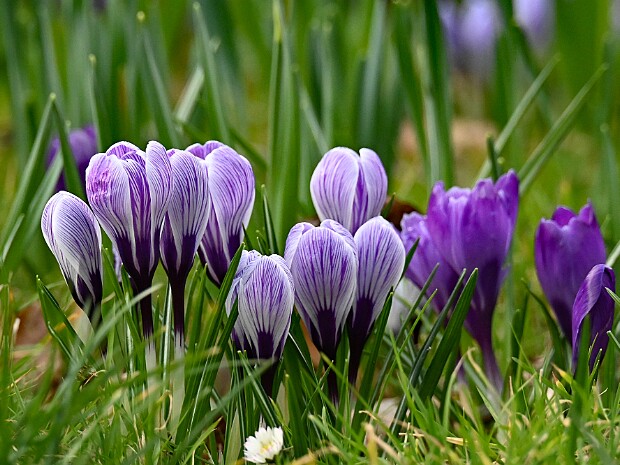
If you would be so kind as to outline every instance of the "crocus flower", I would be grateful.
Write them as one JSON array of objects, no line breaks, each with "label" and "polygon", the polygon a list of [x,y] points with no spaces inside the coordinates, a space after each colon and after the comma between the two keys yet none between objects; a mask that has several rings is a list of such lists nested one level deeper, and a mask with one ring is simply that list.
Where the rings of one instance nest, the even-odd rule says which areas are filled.
[{"label": "crocus flower", "polygon": [[248,160],[229,147],[217,141],[208,141],[203,145],[195,144],[185,149],[206,161],[209,178],[209,190],[210,204],[206,230],[199,249],[199,255],[202,262],[208,266],[207,270],[211,279],[218,285],[222,282],[234,255],[241,244],[244,236],[244,228],[248,225],[252,212],[255,196],[255,182],[252,168]]},{"label": "crocus flower", "polygon": [[537,275],[546,296],[567,339],[572,341],[572,310],[576,295],[586,276],[594,265],[606,262],[605,244],[592,206],[589,202],[581,210],[578,215],[566,207],[558,207],[550,220],[542,219],[536,232],[535,245],[535,259]]},{"label": "crocus flower", "polygon": [[207,226],[209,203],[207,172],[206,162],[188,152],[171,149],[168,153],[172,170],[172,187],[168,209],[164,219],[160,243],[160,248],[162,263],[169,277],[174,313],[174,320],[175,342],[177,347],[184,348],[184,292],[187,279],[194,261],[195,256]]},{"label": "crocus flower", "polygon": [[281,427],[260,427],[254,436],[249,436],[244,443],[244,456],[246,461],[257,464],[263,464],[274,459],[279,454],[282,449],[284,444],[283,431]]},{"label": "crocus flower", "polygon": [[418,240],[418,245],[405,274],[419,289],[423,288],[435,266],[439,264],[437,271],[427,291],[427,297],[436,292],[431,303],[437,311],[441,311],[445,306],[458,280],[459,275],[442,256],[429,233],[427,226],[427,217],[416,212],[412,212],[403,216],[401,223],[402,230],[400,236],[406,250],[409,251]]},{"label": "crocus flower", "polygon": [[320,220],[332,219],[337,221],[354,234],[364,222],[380,214],[386,199],[387,189],[387,177],[380,159],[374,151],[365,148],[361,149],[359,155],[349,148],[337,147],[327,152],[320,161],[313,173],[310,183],[310,189],[312,200]]},{"label": "crocus flower", "polygon": [[[285,247],[285,258],[293,277],[296,306],[302,319],[309,331],[313,342],[329,359],[334,360],[343,329],[355,297],[358,261],[354,239],[342,225],[332,220],[324,220],[319,227],[306,223],[299,223],[290,230]],[[332,400],[337,401],[337,384],[335,374],[331,371],[328,380]]]},{"label": "crocus flower", "polygon": [[262,378],[263,386],[268,395],[272,395],[273,381],[278,362],[281,357],[289,331],[295,296],[292,276],[288,266],[282,257],[276,255],[264,256],[257,252],[244,250],[226,303],[229,315],[236,300],[238,304],[238,317],[233,330],[233,338],[239,350],[246,350],[250,358],[261,360],[271,360],[275,362],[264,374]]},{"label": "crocus flower", "polygon": [[[68,142],[75,160],[77,170],[84,186],[85,186],[86,169],[92,156],[98,152],[97,143],[97,137],[95,129],[93,125],[88,125],[83,128],[71,130],[68,135]],[[59,137],[55,137],[51,142],[48,150],[47,159],[48,166],[51,165],[60,152],[61,146]],[[57,190],[64,190],[66,187],[64,175],[59,180],[57,186]]]},{"label": "crocus flower", "polygon": [[514,16],[516,21],[523,30],[526,36],[531,43],[535,51],[541,52],[546,49],[553,35],[555,11],[554,10],[554,2],[551,0],[515,0],[513,4]]},{"label": "crocus flower", "polygon": [[102,298],[102,280],[101,235],[99,226],[91,210],[86,203],[71,193],[61,191],[56,194],[47,202],[42,215],[41,224],[43,235],[47,244],[59,263],[63,275],[69,287],[75,301],[88,315],[94,326],[99,320],[99,309]]},{"label": "crocus flower", "polygon": [[357,231],[354,237],[358,258],[357,289],[355,301],[347,322],[350,348],[349,379],[351,383],[355,383],[364,346],[373,326],[383,307],[389,293],[397,284],[403,271],[405,260],[405,252],[404,247],[393,225],[380,216],[371,219],[362,225]]},{"label": "crocus flower", "polygon": [[[132,144],[125,142],[116,143],[105,152],[95,155],[91,160],[86,172],[86,191],[89,202],[97,219],[114,244],[131,279],[135,294],[149,290],[160,256],[159,244],[163,221],[170,197],[172,181],[170,161],[164,147],[157,142],[151,141],[147,146],[145,153]],[[144,336],[149,337],[153,331],[153,320],[150,294],[140,301]]]},{"label": "crocus flower", "polygon": [[612,329],[614,317],[614,301],[605,288],[615,292],[615,275],[613,269],[603,264],[598,264],[593,267],[584,280],[579,289],[573,306],[572,325],[573,362],[575,366],[579,356],[581,332],[586,318],[590,318],[590,345],[594,344],[589,364],[591,371],[598,356],[601,351],[601,361],[607,349],[608,339],[607,331]]},{"label": "crocus flower", "polygon": [[479,269],[478,279],[465,326],[480,345],[489,377],[497,386],[501,385],[502,380],[492,348],[492,318],[502,282],[507,272],[503,267],[511,242],[515,226],[518,208],[518,178],[512,170],[499,178],[495,184],[489,179],[480,180],[473,189],[468,189],[455,187],[445,191],[443,183],[439,182],[434,186],[429,202],[426,225],[435,245],[443,258],[457,273],[466,268],[470,273],[475,268]]}]

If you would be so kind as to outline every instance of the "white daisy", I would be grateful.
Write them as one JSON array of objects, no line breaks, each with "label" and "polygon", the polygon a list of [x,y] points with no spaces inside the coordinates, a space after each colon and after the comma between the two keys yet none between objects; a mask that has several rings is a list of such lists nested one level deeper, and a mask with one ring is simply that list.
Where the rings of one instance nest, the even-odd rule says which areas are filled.
[{"label": "white daisy", "polygon": [[272,460],[281,450],[283,446],[283,432],[282,428],[278,427],[273,428],[269,427],[260,427],[254,436],[249,436],[246,440],[244,446],[244,453],[245,459],[249,462],[260,464],[266,463],[268,460]]}]

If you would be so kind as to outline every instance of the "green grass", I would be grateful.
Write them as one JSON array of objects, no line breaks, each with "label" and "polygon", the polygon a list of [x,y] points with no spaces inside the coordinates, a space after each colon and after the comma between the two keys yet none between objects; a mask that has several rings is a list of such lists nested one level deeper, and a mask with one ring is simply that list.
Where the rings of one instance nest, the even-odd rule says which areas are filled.
[{"label": "green grass", "polygon": [[[96,12],[87,0],[46,3],[0,1],[0,152],[5,168],[0,176],[0,464],[236,463],[243,454],[243,442],[261,423],[284,426],[285,448],[279,463],[462,463],[479,464],[612,463],[620,454],[619,344],[612,342],[595,381],[579,370],[573,379],[566,351],[541,294],[533,266],[533,236],[540,217],[550,217],[557,203],[576,209],[592,198],[610,252],[620,238],[618,159],[620,99],[614,87],[618,74],[618,35],[608,28],[609,2],[558,1],[557,35],[548,53],[537,56],[511,19],[512,1],[500,1],[510,26],[502,36],[495,66],[495,80],[474,84],[450,67],[435,2],[363,0],[359,2],[233,0],[229,2],[109,1],[106,11]],[[40,236],[40,216],[64,165],[69,190],[84,197],[66,140],[67,129],[91,122],[97,127],[100,150],[121,139],[143,146],[151,139],[179,147],[218,138],[251,160],[260,188],[245,246],[282,254],[287,232],[295,222],[315,216],[307,184],[322,153],[334,146],[371,147],[381,155],[397,198],[424,207],[434,181],[471,186],[479,176],[496,176],[513,167],[521,177],[521,207],[510,260],[511,268],[494,319],[499,364],[507,375],[504,392],[499,395],[484,377],[476,344],[461,328],[476,275],[470,277],[447,326],[424,302],[417,302],[400,334],[385,332],[389,299],[367,346],[359,386],[348,386],[346,350],[341,350],[334,364],[323,359],[315,368],[296,315],[277,378],[281,392],[273,402],[260,387],[262,368],[235,351],[229,337],[235,315],[225,316],[224,301],[234,268],[220,291],[213,286],[197,264],[187,286],[187,353],[184,363],[173,359],[166,281],[160,272],[153,287],[159,367],[145,374],[144,347],[133,307],[136,298],[116,281],[110,252],[106,251],[104,325],[89,336],[72,330],[74,308],[54,260]],[[16,348],[11,331],[22,310],[41,307],[50,335],[34,346]],[[52,134],[60,134],[63,155],[46,171],[46,148]],[[340,405],[331,404],[325,383],[328,370],[337,372],[342,394]],[[486,129],[468,132],[467,147],[455,134],[455,129],[473,121]],[[102,357],[98,348],[105,339],[108,356]],[[620,339],[617,321],[611,336]],[[181,375],[185,394],[177,393]],[[477,103],[468,91],[475,86]]]}]

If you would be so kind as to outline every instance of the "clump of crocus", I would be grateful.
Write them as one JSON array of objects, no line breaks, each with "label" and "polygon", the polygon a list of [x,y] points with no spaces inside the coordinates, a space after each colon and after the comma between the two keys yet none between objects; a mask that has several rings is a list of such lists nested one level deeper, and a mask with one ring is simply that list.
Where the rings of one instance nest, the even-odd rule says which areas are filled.
[{"label": "clump of crocus", "polygon": [[[336,221],[324,220],[319,227],[306,223],[299,223],[290,230],[286,243],[285,258],[293,277],[296,305],[302,319],[309,331],[313,342],[330,360],[334,360],[344,327],[350,312],[355,297],[358,262],[355,242],[350,233]],[[338,397],[337,380],[333,371],[328,374],[328,382],[331,396],[335,403]]]},{"label": "clump of crocus", "polygon": [[417,240],[418,246],[406,271],[406,275],[419,289],[423,288],[436,265],[439,265],[433,279],[427,291],[427,297],[436,292],[431,303],[437,311],[441,311],[447,303],[448,299],[458,280],[459,275],[442,256],[429,234],[427,226],[427,216],[414,212],[403,216],[401,223],[401,232],[400,236],[406,250],[410,251]]},{"label": "clump of crocus", "polygon": [[195,144],[185,149],[198,157],[205,160],[209,177],[209,196],[210,204],[208,212],[207,226],[199,250],[199,256],[203,264],[207,265],[207,270],[210,278],[219,286],[222,282],[234,255],[240,246],[244,236],[244,228],[248,225],[252,212],[255,196],[255,181],[252,168],[248,160],[229,147],[217,141],[208,141],[203,145]]},{"label": "clump of crocus", "polygon": [[100,316],[100,305],[102,298],[102,269],[101,246],[102,242],[99,226],[91,210],[86,203],[76,196],[65,191],[61,191],[53,196],[47,203],[44,209],[41,220],[42,231],[46,242],[59,264],[63,275],[69,287],[75,301],[87,314],[93,326],[97,326]]},{"label": "clump of crocus", "polygon": [[369,219],[379,215],[386,199],[387,187],[387,177],[380,159],[374,151],[365,148],[361,149],[359,155],[349,148],[337,147],[327,152],[316,167],[310,182],[310,189],[312,200],[320,220],[331,219],[336,220],[353,234]]},{"label": "clump of crocus", "polygon": [[607,332],[612,329],[614,317],[614,301],[605,288],[615,292],[615,275],[613,269],[603,264],[598,264],[591,269],[578,290],[575,300],[572,313],[572,330],[573,362],[575,366],[579,356],[581,335],[583,326],[588,317],[590,322],[590,344],[592,351],[589,363],[590,370],[592,370],[600,351],[600,361],[605,354],[609,339]]},{"label": "clump of crocus", "polygon": [[[499,388],[503,382],[492,347],[492,319],[500,288],[506,273],[504,266],[514,231],[518,208],[518,178],[514,172],[510,171],[499,178],[495,184],[489,179],[480,180],[473,189],[454,187],[446,191],[442,182],[437,182],[432,191],[426,218],[414,214],[402,223],[406,234],[408,221],[412,223],[408,227],[416,229],[415,234],[421,240],[415,255],[420,254],[420,265],[428,271],[438,262],[440,266],[438,271],[449,266],[454,274],[450,278],[439,275],[435,285],[443,287],[438,296],[443,304],[453,287],[444,288],[458,274],[465,268],[470,274],[476,267],[479,271],[478,278],[469,313],[465,322],[465,327],[480,345],[489,379]],[[420,275],[413,262],[410,274],[415,282],[420,283],[428,277],[427,271]]]},{"label": "clump of crocus", "polygon": [[[72,130],[68,133],[68,142],[73,156],[75,160],[77,170],[80,176],[83,186],[85,186],[86,170],[92,156],[98,152],[97,141],[97,135],[94,126],[88,125],[84,127]],[[55,160],[59,153],[61,148],[60,139],[56,136],[51,142],[48,151],[47,160],[48,166]],[[64,175],[59,180],[57,186],[57,190],[64,190],[66,186]]]},{"label": "clump of crocus", "polygon": [[375,217],[363,224],[357,231],[354,237],[358,257],[357,290],[352,310],[347,321],[350,349],[349,380],[353,385],[356,379],[364,346],[373,326],[385,303],[390,290],[396,286],[402,274],[405,261],[405,250],[395,229],[388,221],[381,217]]},{"label": "clump of crocus", "polygon": [[[160,256],[159,244],[163,222],[170,198],[172,183],[172,170],[169,158],[164,147],[157,142],[152,141],[147,145],[146,152],[127,142],[120,142],[113,145],[104,153],[97,154],[92,158],[86,173],[86,193],[96,218],[112,241],[132,281],[132,285],[136,294],[146,291],[151,287],[153,278]],[[153,333],[153,318],[151,304],[151,295],[147,294],[140,302],[143,332],[146,339]],[[149,357],[154,358],[154,350]]]},{"label": "clump of crocus", "polygon": [[179,350],[184,348],[184,315],[185,311],[184,294],[186,282],[207,225],[209,205],[207,166],[205,161],[188,152],[171,149],[168,153],[172,170],[172,186],[169,205],[164,220],[160,243],[160,248],[162,263],[169,278],[174,316],[175,345]]},{"label": "clump of crocus", "polygon": [[572,311],[576,295],[586,276],[594,265],[605,263],[606,259],[605,244],[592,206],[589,202],[581,210],[578,215],[566,207],[558,207],[550,220],[542,219],[536,232],[535,245],[535,259],[537,275],[543,290],[567,339],[572,341]]},{"label": "clump of crocus", "polygon": [[227,299],[226,305],[228,313],[232,311],[235,301],[238,303],[238,315],[233,331],[233,339],[239,350],[245,350],[250,358],[265,361],[271,359],[274,363],[263,375],[261,380],[266,393],[271,396],[273,392],[273,382],[278,363],[281,358],[289,331],[295,296],[292,275],[284,259],[277,255],[264,256],[255,251],[243,251],[241,259]]}]

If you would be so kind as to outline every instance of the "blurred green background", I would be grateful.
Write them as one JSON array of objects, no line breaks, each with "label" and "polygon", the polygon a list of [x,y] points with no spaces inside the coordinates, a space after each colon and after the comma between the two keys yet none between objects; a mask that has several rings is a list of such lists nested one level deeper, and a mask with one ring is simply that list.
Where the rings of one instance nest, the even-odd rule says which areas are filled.
[{"label": "blurred green background", "polygon": [[[610,251],[620,238],[620,197],[616,148],[620,146],[618,80],[618,3],[601,0],[445,1],[399,0],[326,1],[206,0],[198,1],[0,1],[0,209],[2,280],[10,283],[18,309],[32,302],[37,273],[60,280],[56,264],[42,240],[38,224],[47,193],[46,148],[52,137],[89,123],[96,126],[100,151],[121,139],[143,146],[153,138],[172,148],[218,138],[251,159],[259,185],[264,183],[280,244],[295,221],[314,215],[308,185],[312,170],[323,153],[333,146],[370,147],[379,153],[390,176],[390,193],[424,211],[431,185],[441,179],[449,185],[472,186],[478,177],[492,174],[490,159],[496,160],[498,172],[514,167],[523,178],[523,194],[512,258],[513,273],[506,285],[496,325],[500,339],[525,294],[522,278],[537,287],[533,263],[533,236],[540,218],[550,216],[558,203],[577,209],[592,198]],[[526,336],[532,355],[541,351],[546,340]],[[257,200],[251,232],[262,225],[262,202]],[[530,311],[531,326],[537,328],[544,319]]]}]

